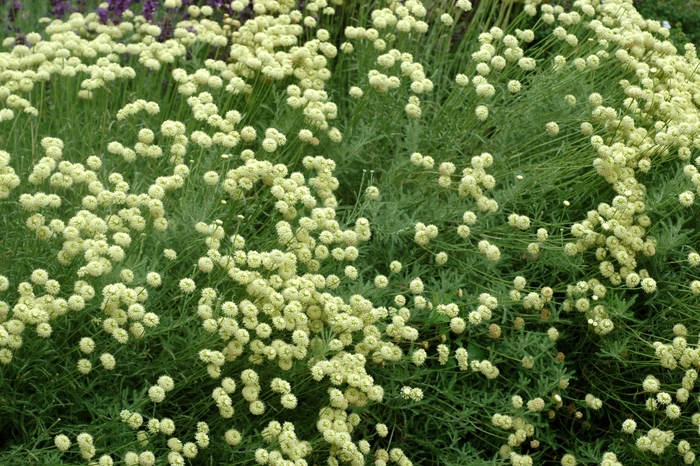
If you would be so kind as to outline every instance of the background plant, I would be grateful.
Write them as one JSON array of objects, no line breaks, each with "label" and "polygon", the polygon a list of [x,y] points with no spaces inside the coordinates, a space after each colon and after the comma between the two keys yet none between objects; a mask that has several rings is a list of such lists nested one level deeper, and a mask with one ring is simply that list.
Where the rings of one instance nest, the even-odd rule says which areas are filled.
[{"label": "background plant", "polygon": [[697,45],[700,40],[698,33],[700,26],[700,15],[698,12],[698,4],[693,2],[673,1],[652,2],[648,1],[639,1],[635,3],[635,7],[643,16],[651,18],[656,18],[661,21],[667,21],[672,28],[671,31],[674,43],[684,44],[686,42],[691,42]]}]

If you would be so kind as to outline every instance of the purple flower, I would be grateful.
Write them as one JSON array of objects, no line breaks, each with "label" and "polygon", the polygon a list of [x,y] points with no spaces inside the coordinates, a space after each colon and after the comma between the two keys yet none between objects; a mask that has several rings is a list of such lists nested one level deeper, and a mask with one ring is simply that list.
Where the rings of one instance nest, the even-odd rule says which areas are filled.
[{"label": "purple flower", "polygon": [[107,9],[102,8],[98,8],[97,13],[100,23],[104,23],[103,24],[107,23],[109,13]]},{"label": "purple flower", "polygon": [[11,24],[12,23],[16,20],[17,14],[20,10],[22,7],[22,3],[21,3],[17,1],[10,6],[8,13],[8,20]]},{"label": "purple flower", "polygon": [[131,0],[108,0],[108,11],[113,14],[113,16],[117,22],[121,22],[123,13],[128,9],[131,3]]},{"label": "purple flower", "polygon": [[129,7],[132,2],[131,0],[108,0],[106,9],[102,8],[98,8],[98,15],[100,22],[104,24],[111,20],[115,24],[121,23],[123,14]]},{"label": "purple flower", "polygon": [[14,44],[12,45],[23,45],[28,46],[29,44],[26,39],[26,36],[20,33],[18,33],[15,38],[14,40]]},{"label": "purple flower", "polygon": [[229,15],[234,13],[230,6],[230,2],[228,2],[221,0],[208,0],[207,3],[214,9],[218,9],[224,11],[224,12],[229,14]]},{"label": "purple flower", "polygon": [[152,22],[154,13],[157,11],[158,5],[158,0],[145,0],[142,13],[145,19]]},{"label": "purple flower", "polygon": [[171,38],[172,38],[174,30],[173,27],[173,23],[172,19],[167,15],[164,20],[158,23],[158,25],[161,29],[161,33],[156,39],[157,41],[162,42]]},{"label": "purple flower", "polygon": [[64,14],[68,13],[70,9],[70,2],[67,0],[50,0],[50,4],[52,13],[56,18],[62,18]]}]

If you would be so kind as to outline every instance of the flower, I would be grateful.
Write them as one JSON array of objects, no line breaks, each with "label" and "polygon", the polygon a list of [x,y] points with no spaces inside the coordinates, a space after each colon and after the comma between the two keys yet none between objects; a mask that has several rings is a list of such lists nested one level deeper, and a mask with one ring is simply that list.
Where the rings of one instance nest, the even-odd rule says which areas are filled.
[{"label": "flower", "polygon": [[447,363],[449,356],[449,348],[447,345],[441,344],[437,346],[438,356],[438,360],[441,365],[443,365]]},{"label": "flower", "polygon": [[543,399],[538,397],[527,402],[527,406],[530,411],[535,412],[542,411],[540,410],[544,409],[545,403]]},{"label": "flower", "polygon": [[408,116],[413,119],[419,119],[422,113],[421,109],[419,105],[414,103],[408,103],[405,107],[405,111]]},{"label": "flower", "polygon": [[265,138],[262,143],[262,148],[267,152],[274,152],[277,148],[277,143],[274,139],[270,138]]},{"label": "flower", "polygon": [[690,288],[694,295],[695,294],[700,294],[700,281],[696,280],[695,280],[690,283]]},{"label": "flower", "polygon": [[646,392],[654,393],[660,391],[660,381],[655,377],[649,374],[645,379],[642,384],[643,390]]},{"label": "flower", "polygon": [[363,93],[362,89],[356,86],[352,86],[349,90],[349,95],[353,98],[358,99],[362,97]]},{"label": "flower", "polygon": [[294,395],[290,393],[281,396],[281,403],[284,408],[289,409],[294,409],[297,405],[297,397]]},{"label": "flower", "polygon": [[155,314],[151,312],[144,314],[142,321],[145,326],[150,327],[154,327],[158,325],[159,321],[159,317]]},{"label": "flower", "polygon": [[177,438],[169,438],[166,444],[172,450],[176,452],[181,452],[183,448],[183,445],[181,441]]},{"label": "flower", "polygon": [[375,277],[374,282],[375,286],[380,289],[385,289],[388,285],[388,280],[386,276],[382,275],[379,275]]},{"label": "flower", "polygon": [[77,364],[78,371],[82,373],[83,374],[87,374],[91,371],[92,367],[92,365],[90,361],[86,359],[80,359]]},{"label": "flower", "polygon": [[696,252],[692,252],[688,255],[687,259],[690,265],[694,267],[700,265],[700,255]]},{"label": "flower", "polygon": [[32,272],[31,277],[32,282],[33,282],[38,285],[43,285],[47,282],[49,277],[47,272],[45,270],[41,269],[37,269]]},{"label": "flower", "polygon": [[138,466],[139,464],[139,456],[137,453],[133,452],[127,452],[124,457],[124,461],[127,466]]},{"label": "flower", "polygon": [[146,276],[146,281],[149,286],[155,287],[159,287],[162,283],[160,274],[159,274],[155,272],[148,272]]},{"label": "flower", "polygon": [[694,204],[695,194],[691,191],[683,191],[679,196],[679,202],[685,207],[690,207]]},{"label": "flower", "polygon": [[655,280],[652,278],[648,277],[641,280],[641,285],[644,292],[648,293],[652,293],[657,290],[657,285]]},{"label": "flower", "polygon": [[486,97],[484,98],[492,97],[495,93],[495,89],[491,84],[483,83],[484,84],[479,84],[476,88],[476,92],[479,97]]},{"label": "flower", "polygon": [[69,438],[65,435],[61,434],[55,436],[54,441],[55,444],[58,449],[62,451],[66,451],[70,448],[71,444],[71,442]]},{"label": "flower", "polygon": [[457,85],[464,87],[468,85],[469,85],[470,81],[468,77],[466,75],[462,74],[457,74],[455,78],[455,81]]},{"label": "flower", "polygon": [[100,357],[100,361],[103,366],[106,370],[112,370],[115,368],[116,362],[114,356],[109,353],[103,353]]},{"label": "flower", "polygon": [[440,19],[443,24],[448,27],[452,25],[454,21],[452,17],[447,13],[445,13],[441,15]]},{"label": "flower", "polygon": [[87,447],[93,445],[93,439],[91,435],[87,433],[83,432],[83,433],[77,435],[77,442],[80,448],[82,449]]},{"label": "flower", "polygon": [[188,278],[185,278],[180,280],[179,285],[180,289],[185,293],[191,293],[195,291],[196,287],[195,283],[192,279]]},{"label": "flower", "polygon": [[224,436],[227,444],[233,446],[237,445],[241,442],[242,438],[240,432],[235,429],[231,429],[226,431]]},{"label": "flower", "polygon": [[422,400],[423,396],[423,391],[419,388],[412,388],[407,386],[403,386],[401,390],[402,396],[405,399],[410,399],[414,401],[414,402],[418,402]]},{"label": "flower", "polygon": [[164,418],[159,421],[158,426],[159,431],[167,435],[172,435],[175,429],[175,425],[173,421],[169,418]]},{"label": "flower", "polygon": [[167,392],[168,391],[170,391],[174,389],[174,382],[172,378],[166,375],[164,375],[159,377],[157,381],[157,385]]},{"label": "flower", "polygon": [[95,344],[93,340],[92,339],[87,337],[83,337],[79,342],[79,347],[82,352],[86,354],[90,354],[94,349],[95,348]]},{"label": "flower", "polygon": [[310,130],[306,129],[301,129],[298,134],[299,139],[304,142],[311,142],[313,139],[313,134]]},{"label": "flower", "polygon": [[419,294],[423,293],[424,290],[424,286],[421,279],[418,276],[411,281],[409,285],[410,291],[414,294]]},{"label": "flower", "polygon": [[424,349],[420,348],[420,349],[415,350],[412,355],[412,359],[413,363],[417,366],[421,366],[425,361],[427,357],[427,353]]},{"label": "flower", "polygon": [[145,452],[140,453],[138,457],[139,459],[139,464],[142,466],[152,466],[154,465],[156,460],[155,456],[152,452],[148,451],[143,451]]},{"label": "flower", "polygon": [[148,391],[148,395],[152,402],[156,403],[160,403],[164,400],[165,396],[165,391],[161,386],[155,385],[150,387]]},{"label": "flower", "polygon": [[265,404],[260,400],[256,400],[249,404],[249,409],[252,415],[262,415],[265,411]]},{"label": "flower", "polygon": [[386,425],[382,423],[379,423],[374,426],[377,432],[377,434],[381,437],[386,437],[388,434],[388,429]]},{"label": "flower", "polygon": [[525,57],[520,59],[519,58],[518,64],[520,68],[526,71],[530,71],[534,70],[536,66],[536,62],[533,58]]},{"label": "flower", "polygon": [[476,107],[475,112],[476,117],[480,120],[483,121],[487,119],[489,114],[489,111],[487,107],[483,105],[481,105]]},{"label": "flower", "polygon": [[192,442],[188,442],[183,445],[183,450],[182,452],[185,457],[190,458],[195,458],[198,452],[198,449],[196,444]]},{"label": "flower", "polygon": [[374,186],[371,186],[365,189],[365,195],[368,199],[373,200],[377,200],[379,196],[380,193],[378,188]]},{"label": "flower", "polygon": [[523,398],[518,395],[514,395],[511,399],[512,405],[515,409],[518,409],[522,408],[523,404]]},{"label": "flower", "polygon": [[669,404],[666,408],[666,414],[669,419],[677,419],[679,418],[681,414],[681,410],[679,406],[675,404]]},{"label": "flower", "polygon": [[203,449],[208,447],[208,446],[210,442],[209,438],[206,432],[201,431],[195,434],[195,439],[198,446]]},{"label": "flower", "polygon": [[268,463],[269,455],[268,451],[262,448],[258,448],[255,452],[254,456],[257,463],[262,465]]},{"label": "flower", "polygon": [[463,333],[466,328],[466,323],[463,318],[457,317],[455,317],[451,319],[450,324],[451,331],[457,334]]},{"label": "flower", "polygon": [[629,434],[633,434],[636,430],[637,424],[634,420],[630,419],[628,419],[623,422],[622,427],[622,431],[625,433]]},{"label": "flower", "polygon": [[346,276],[347,277],[351,280],[355,280],[358,276],[358,272],[356,268],[352,266],[349,265],[345,267],[344,272]]},{"label": "flower", "polygon": [[594,410],[599,410],[602,406],[602,400],[599,399],[590,394],[585,395],[585,401],[588,407],[589,407]]},{"label": "flower", "polygon": [[127,410],[122,410],[120,413],[120,417],[124,423],[125,421],[129,427],[135,430],[141,426],[143,422],[143,417],[138,413],[133,413]]},{"label": "flower", "polygon": [[469,323],[472,325],[477,325],[481,323],[483,318],[482,314],[480,312],[476,311],[471,311],[468,316]]}]

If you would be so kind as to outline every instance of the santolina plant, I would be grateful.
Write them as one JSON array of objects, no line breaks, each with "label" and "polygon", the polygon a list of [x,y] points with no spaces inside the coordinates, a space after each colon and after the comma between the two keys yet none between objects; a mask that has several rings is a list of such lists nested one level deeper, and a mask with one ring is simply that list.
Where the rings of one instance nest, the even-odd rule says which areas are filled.
[{"label": "santolina plant", "polygon": [[696,194],[700,194],[700,62],[692,45],[679,52],[660,23],[640,17],[629,0],[577,0],[568,9],[540,2],[350,1],[166,2],[53,3],[42,11],[10,5],[0,53],[0,324],[0,458],[3,464],[183,465],[208,464],[330,465],[491,464],[631,465],[694,463],[700,423],[695,386],[700,362],[697,310],[700,288]]}]

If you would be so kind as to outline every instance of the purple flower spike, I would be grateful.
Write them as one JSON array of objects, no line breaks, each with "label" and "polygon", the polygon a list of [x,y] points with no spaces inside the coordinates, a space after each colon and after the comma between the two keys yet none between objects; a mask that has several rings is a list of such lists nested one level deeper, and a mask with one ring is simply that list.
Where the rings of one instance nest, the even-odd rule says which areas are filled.
[{"label": "purple flower spike", "polygon": [[145,0],[142,13],[145,19],[152,22],[154,13],[157,11],[158,5],[158,0]]},{"label": "purple flower spike", "polygon": [[106,9],[102,8],[98,8],[97,13],[100,23],[106,24],[108,19],[108,15],[109,13]]},{"label": "purple flower spike", "polygon": [[56,18],[61,18],[70,11],[70,2],[67,0],[50,0],[50,4],[52,13]]},{"label": "purple flower spike", "polygon": [[10,23],[14,23],[16,19],[18,13],[22,7],[22,3],[17,1],[13,3],[9,9],[8,14],[8,20]]},{"label": "purple flower spike", "polygon": [[131,3],[131,0],[108,0],[108,10],[112,15],[113,19],[115,23],[120,23],[122,20],[123,13],[128,9]]}]

